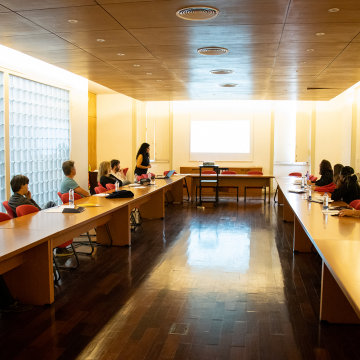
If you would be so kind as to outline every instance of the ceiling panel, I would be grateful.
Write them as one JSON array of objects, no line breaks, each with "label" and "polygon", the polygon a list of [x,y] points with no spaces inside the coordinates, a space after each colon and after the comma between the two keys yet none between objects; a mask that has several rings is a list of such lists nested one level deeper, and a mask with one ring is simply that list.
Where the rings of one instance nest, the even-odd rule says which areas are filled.
[{"label": "ceiling panel", "polygon": [[[103,7],[126,28],[130,29],[143,28],[171,27],[178,26],[182,27],[191,26],[204,26],[207,22],[198,22],[182,20],[176,16],[176,11],[181,7],[194,5],[193,0],[167,1],[155,1],[141,2],[141,11],[138,2],[131,2],[116,4],[104,4]],[[198,0],[195,5],[204,5],[219,8],[221,14],[210,22],[214,26],[224,24],[228,25],[251,24],[278,24],[284,22],[287,9],[288,0],[266,1],[243,1],[231,0],[221,3],[215,0]]]},{"label": "ceiling panel", "polygon": [[[283,26],[282,24],[254,25],[236,25],[228,26],[222,25],[214,26],[213,22],[204,24],[201,26],[175,27],[166,28],[156,27],[158,28],[134,29],[129,30],[133,36],[146,46],[154,45],[158,46],[165,45],[174,45],[193,44],[196,48],[206,46],[225,46],[225,44],[236,44],[279,43]],[[191,21],[192,25],[195,22]]]},{"label": "ceiling panel", "polygon": [[12,11],[7,8],[1,5],[0,6],[0,13],[1,13],[11,12]]},{"label": "ceiling panel", "polygon": [[[279,55],[283,57],[290,56],[306,56],[310,58],[313,57],[335,57],[340,54],[340,53],[349,43],[331,43],[331,45],[327,43],[311,43],[303,42],[305,43],[293,42],[281,42],[279,49]],[[314,51],[308,51],[312,49]]]},{"label": "ceiling panel", "polygon": [[[52,32],[73,32],[93,30],[111,30],[122,29],[122,26],[116,21],[100,6],[81,6],[77,7],[70,7],[51,9],[24,11],[20,11],[19,14]],[[77,23],[69,23],[68,20],[77,20]]]},{"label": "ceiling panel", "polygon": [[0,4],[1,4],[13,11],[30,10],[42,9],[53,8],[66,7],[73,6],[96,5],[96,2],[93,0],[0,0]]},{"label": "ceiling panel", "polygon": [[[315,1],[309,0],[292,0],[290,6],[289,12],[286,23],[301,23],[305,24],[310,23],[358,23],[360,18],[360,2],[356,0],[319,0]],[[334,8],[338,8],[339,12],[329,12],[328,10]]]},{"label": "ceiling panel", "polygon": [[117,47],[113,48],[105,48],[87,49],[85,50],[100,59],[107,61],[120,61],[143,60],[157,60],[148,50],[141,46],[122,46],[121,48]]},{"label": "ceiling panel", "polygon": [[29,21],[21,17],[14,13],[0,13],[0,32],[1,36],[27,35],[34,34],[39,34],[48,33],[48,31]]}]

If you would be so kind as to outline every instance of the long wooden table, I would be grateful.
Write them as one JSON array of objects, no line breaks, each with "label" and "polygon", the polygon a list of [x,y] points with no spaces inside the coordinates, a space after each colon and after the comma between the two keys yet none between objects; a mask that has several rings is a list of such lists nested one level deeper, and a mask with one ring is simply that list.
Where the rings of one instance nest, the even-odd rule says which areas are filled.
[{"label": "long wooden table", "polygon": [[[322,277],[320,305],[320,320],[325,320],[334,323],[360,323],[360,263],[359,259],[360,249],[360,219],[345,217],[341,218],[322,214],[322,204],[313,203],[306,200],[305,195],[287,192],[291,189],[300,187],[293,184],[295,178],[276,178],[279,188],[279,204],[283,204],[283,220],[289,222],[294,222],[293,250],[300,252],[310,252],[313,245],[322,259]],[[347,205],[341,202],[334,202],[330,205]]]},{"label": "long wooden table", "polygon": [[[271,175],[258,175],[236,174],[219,174],[219,187],[224,186],[238,186],[239,188],[250,187],[269,187],[268,197],[268,201],[270,204],[270,192],[271,180],[275,177]],[[194,201],[195,199],[196,186],[199,186],[199,174],[190,174],[186,176],[192,179],[190,191],[191,201]],[[203,174],[200,176],[204,179],[208,178],[211,179],[216,179],[216,174]]]},{"label": "long wooden table", "polygon": [[[93,228],[97,227],[97,242],[105,244],[110,243],[110,235],[114,246],[131,246],[130,214],[133,208],[140,207],[141,217],[148,218],[160,219],[165,217],[164,198],[166,192],[171,191],[174,202],[183,202],[182,185],[184,176],[174,176],[170,179],[156,180],[156,186],[149,186],[143,189],[129,188],[134,194],[134,198],[120,199],[108,199],[98,196],[93,196],[75,201],[76,205],[91,203],[99,203],[100,207],[88,207],[84,212],[75,214],[47,213],[43,211],[0,223],[0,272],[4,277],[13,295],[23,302],[40,305],[53,303],[54,299],[53,270],[53,249],[67,241]],[[122,189],[128,189],[127,185]]]}]

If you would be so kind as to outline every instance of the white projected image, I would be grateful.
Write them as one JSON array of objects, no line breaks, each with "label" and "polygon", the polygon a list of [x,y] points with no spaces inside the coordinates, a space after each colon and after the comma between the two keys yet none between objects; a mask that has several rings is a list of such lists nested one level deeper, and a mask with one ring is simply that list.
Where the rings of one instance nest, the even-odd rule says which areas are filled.
[{"label": "white projected image", "polygon": [[243,154],[250,154],[250,120],[240,120],[238,121],[191,121],[191,130],[190,153],[196,153]]}]

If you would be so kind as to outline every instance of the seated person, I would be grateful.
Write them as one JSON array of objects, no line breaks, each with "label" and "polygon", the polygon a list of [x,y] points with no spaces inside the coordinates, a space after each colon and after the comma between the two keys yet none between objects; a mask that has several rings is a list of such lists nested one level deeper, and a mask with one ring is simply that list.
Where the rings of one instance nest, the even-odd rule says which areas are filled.
[{"label": "seated person", "polygon": [[127,180],[125,175],[120,167],[120,161],[115,159],[113,159],[112,161],[111,159],[110,165],[111,169],[110,174],[122,182],[122,186],[127,185],[131,183],[129,180]]},{"label": "seated person", "polygon": [[[41,207],[32,199],[31,193],[28,188],[29,180],[27,176],[21,175],[15,175],[11,180],[10,184],[14,194],[9,199],[8,203],[14,214],[14,217],[17,217],[16,210],[17,207],[23,205],[32,205],[41,211]],[[45,204],[44,209],[50,208],[51,207],[56,206],[55,202],[50,201]]]},{"label": "seated person", "polygon": [[338,164],[334,165],[333,182],[336,186],[338,180],[339,180],[340,173],[342,169],[344,166],[341,164]]},{"label": "seated person", "polygon": [[319,172],[321,176],[322,177],[318,180],[314,182],[309,181],[308,184],[314,184],[318,187],[324,186],[332,183],[333,181],[333,172],[331,164],[329,161],[324,159],[320,164],[319,167]]},{"label": "seated person", "polygon": [[100,163],[100,164],[98,172],[98,182],[105,188],[106,188],[106,184],[115,184],[117,180],[119,184],[119,186],[123,186],[121,180],[118,180],[114,175],[110,174],[110,162],[106,161],[104,161]]},{"label": "seated person", "polygon": [[75,193],[79,194],[83,197],[88,197],[90,196],[89,192],[81,188],[74,179],[74,178],[76,174],[76,169],[74,163],[74,161],[68,160],[70,161],[66,161],[62,164],[62,168],[65,176],[61,183],[60,188],[60,193],[63,194],[68,193],[70,189],[73,189]]},{"label": "seated person", "polygon": [[0,312],[22,312],[27,311],[32,309],[32,306],[23,304],[20,303],[13,298],[4,280],[3,276],[0,275]]},{"label": "seated person", "polygon": [[348,204],[355,200],[360,199],[360,188],[357,177],[354,173],[354,169],[349,166],[344,166],[340,173],[339,180],[333,193],[331,199],[336,201],[341,199]]},{"label": "seated person", "polygon": [[346,216],[353,217],[360,217],[360,210],[350,209],[344,209],[340,211],[339,214],[340,217]]}]

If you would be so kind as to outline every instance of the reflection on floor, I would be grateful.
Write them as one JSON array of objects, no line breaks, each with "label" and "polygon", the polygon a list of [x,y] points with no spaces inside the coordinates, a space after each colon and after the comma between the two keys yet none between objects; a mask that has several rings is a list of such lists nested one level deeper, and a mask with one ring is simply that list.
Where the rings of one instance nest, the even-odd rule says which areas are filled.
[{"label": "reflection on floor", "polygon": [[105,360],[122,359],[277,359],[358,359],[360,352],[359,342],[360,326],[322,324],[318,323],[321,267],[314,254],[293,254],[290,245],[292,241],[292,224],[284,224],[282,220],[282,208],[254,201],[246,205],[230,201],[221,203],[218,208],[196,209],[194,205],[168,205],[165,220],[145,221],[133,236],[133,246],[129,248],[114,248],[99,247],[93,257],[80,255],[81,266],[74,272],[61,271],[62,279],[56,287],[56,301],[50,308],[36,307],[32,312],[16,315],[0,314],[0,359],[101,359]]}]

